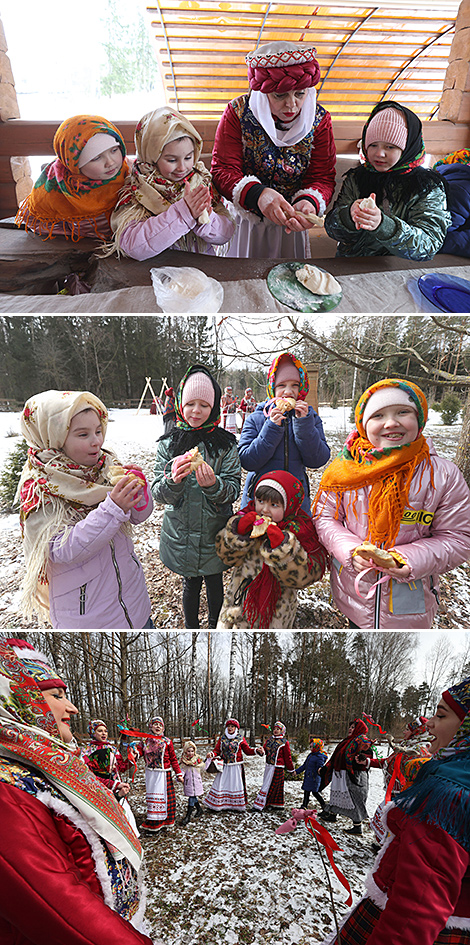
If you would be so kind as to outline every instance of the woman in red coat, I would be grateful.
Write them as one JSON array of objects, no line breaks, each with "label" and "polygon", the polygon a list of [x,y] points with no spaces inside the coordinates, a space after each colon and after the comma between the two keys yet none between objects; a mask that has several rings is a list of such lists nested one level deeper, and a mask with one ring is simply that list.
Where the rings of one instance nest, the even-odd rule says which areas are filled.
[{"label": "woman in red coat", "polygon": [[213,751],[209,752],[206,757],[206,765],[207,769],[211,767],[211,762],[218,760],[222,762],[223,767],[216,775],[209,792],[202,802],[212,811],[233,810],[245,813],[247,806],[247,797],[243,759],[243,754],[250,756],[257,754],[264,754],[263,749],[250,747],[240,730],[240,724],[237,719],[227,719],[224,733],[218,740]]},{"label": "woman in red coat", "polygon": [[98,781],[81,759],[70,726],[70,719],[78,711],[67,698],[65,684],[40,653],[23,640],[0,640],[0,852],[0,942],[4,945],[49,945],[54,942],[70,945],[104,945],[114,942],[124,945],[152,945],[150,938],[138,930],[143,918],[139,873],[142,856],[140,844],[114,795]]},{"label": "woman in red coat", "polygon": [[[390,833],[366,882],[366,895],[354,908],[341,929],[341,945],[460,945],[469,945],[470,935],[470,677],[444,691],[434,716],[427,721],[432,759],[422,766],[412,786],[385,807],[384,822]],[[322,945],[334,945],[339,941],[335,932]]]},{"label": "woman in red coat", "polygon": [[265,771],[262,786],[253,804],[253,809],[260,811],[272,808],[284,808],[284,775],[285,769],[290,773],[295,773],[295,767],[292,760],[289,742],[286,736],[286,727],[281,721],[277,721],[274,726],[272,734],[268,738],[263,746],[266,759]]},{"label": "woman in red coat", "polygon": [[317,102],[315,86],[320,81],[320,69],[313,46],[285,41],[276,41],[260,46],[246,56],[250,91],[228,103],[216,131],[211,169],[213,180],[218,190],[230,203],[237,225],[227,256],[274,258],[278,257],[307,258],[311,255],[307,231],[313,224],[304,214],[323,215],[334,191],[336,153],[330,114]]}]

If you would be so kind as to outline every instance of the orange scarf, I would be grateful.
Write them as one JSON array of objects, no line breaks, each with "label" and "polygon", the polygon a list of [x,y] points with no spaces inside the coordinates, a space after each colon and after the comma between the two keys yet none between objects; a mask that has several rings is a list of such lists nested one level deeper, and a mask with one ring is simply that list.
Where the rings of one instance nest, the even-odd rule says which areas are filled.
[{"label": "orange scarf", "polygon": [[[108,223],[117,201],[119,192],[129,172],[124,142],[117,128],[110,122],[99,116],[78,115],[64,121],[56,131],[53,144],[57,159],[45,167],[30,194],[19,207],[15,222],[19,225],[24,224],[46,238],[54,238],[53,229],[58,223],[67,224],[72,230],[70,238],[74,241],[81,239],[80,228],[83,223],[93,224],[97,238],[108,239],[110,230],[106,232],[99,218],[105,215]],[[117,175],[109,181],[91,180],[79,171],[78,163],[80,154],[87,142],[97,133],[112,135],[121,149],[124,161]],[[64,225],[63,234],[67,239],[70,234]]]},{"label": "orange scarf", "polygon": [[[411,382],[397,379],[385,379],[369,387],[360,398],[355,411],[357,429],[352,432],[347,439],[341,455],[334,460],[325,471],[312,507],[313,517],[320,514],[326,502],[327,495],[333,493],[336,497],[335,519],[339,518],[341,500],[345,492],[351,492],[345,511],[352,509],[357,518],[356,506],[359,489],[370,486],[368,516],[368,531],[367,538],[378,547],[392,548],[399,531],[404,509],[408,502],[411,483],[416,470],[422,464],[419,489],[426,465],[430,468],[431,483],[434,488],[433,472],[428,445],[421,431],[427,418],[427,405],[423,392]],[[367,402],[375,391],[387,386],[394,386],[406,389],[416,402],[418,409],[419,436],[410,444],[382,449],[375,449],[366,437],[362,420]],[[322,495],[323,499],[321,509],[317,511]]]}]

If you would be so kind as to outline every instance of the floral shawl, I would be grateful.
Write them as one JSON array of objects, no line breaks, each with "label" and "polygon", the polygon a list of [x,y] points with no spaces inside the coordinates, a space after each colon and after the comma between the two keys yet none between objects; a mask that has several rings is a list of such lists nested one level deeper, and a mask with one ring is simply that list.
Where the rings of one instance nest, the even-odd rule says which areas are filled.
[{"label": "floral shawl", "polygon": [[[109,222],[121,189],[129,171],[124,142],[120,133],[114,125],[100,116],[77,115],[64,121],[55,132],[53,145],[57,158],[45,167],[35,184],[32,191],[19,208],[15,222],[36,230],[46,238],[53,238],[53,228],[62,222],[72,228],[71,240],[76,241],[81,238],[80,230],[83,223],[90,223],[94,225],[96,236],[101,239],[107,239],[108,233],[99,231],[100,219],[104,214]],[[118,173],[110,181],[92,180],[81,173],[78,164],[80,154],[87,142],[97,133],[112,135],[120,147],[124,161]],[[64,225],[62,234],[68,239],[68,231]]]}]

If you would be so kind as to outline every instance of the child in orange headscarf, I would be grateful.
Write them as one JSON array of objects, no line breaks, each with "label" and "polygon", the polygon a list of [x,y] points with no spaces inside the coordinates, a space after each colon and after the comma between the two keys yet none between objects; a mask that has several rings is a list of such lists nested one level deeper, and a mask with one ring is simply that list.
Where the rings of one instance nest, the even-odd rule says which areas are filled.
[{"label": "child in orange headscarf", "polygon": [[[325,469],[313,508],[319,539],[332,555],[331,578],[333,596],[338,607],[349,619],[351,627],[365,629],[431,629],[438,607],[439,575],[463,563],[470,556],[470,492],[460,471],[454,463],[437,455],[432,441],[422,435],[429,411],[423,390],[408,380],[387,378],[370,386],[360,397],[355,412],[356,428],[347,439],[341,455]],[[391,551],[394,562],[378,563],[376,551],[360,549],[365,540],[382,550]]]},{"label": "child in orange headscarf", "polygon": [[65,120],[56,131],[53,142],[56,159],[44,168],[32,191],[20,206],[16,219],[17,225],[25,224],[27,228],[48,239],[60,235],[75,242],[86,236],[106,240],[111,236],[110,218],[129,170],[124,142],[118,129],[110,122],[100,116],[78,115]]}]

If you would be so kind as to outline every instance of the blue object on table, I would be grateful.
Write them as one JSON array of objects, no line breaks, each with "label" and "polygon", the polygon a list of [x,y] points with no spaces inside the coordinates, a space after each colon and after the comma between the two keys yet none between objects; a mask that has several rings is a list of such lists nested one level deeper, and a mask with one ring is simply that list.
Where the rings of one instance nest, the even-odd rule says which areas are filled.
[{"label": "blue object on table", "polygon": [[438,273],[430,273],[418,278],[418,285],[422,294],[441,311],[455,313],[470,313],[470,281],[457,277],[453,277]]}]

